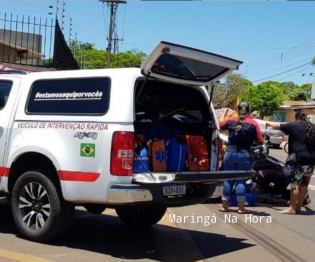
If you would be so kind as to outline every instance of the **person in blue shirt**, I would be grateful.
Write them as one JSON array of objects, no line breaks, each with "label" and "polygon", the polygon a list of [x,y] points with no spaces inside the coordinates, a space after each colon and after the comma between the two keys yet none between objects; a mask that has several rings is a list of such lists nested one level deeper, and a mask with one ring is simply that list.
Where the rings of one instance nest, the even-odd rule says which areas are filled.
[{"label": "person in blue shirt", "polygon": [[[250,115],[250,110],[248,102],[241,102],[238,106],[238,116],[234,116],[230,118],[220,121],[219,125],[221,130],[227,130],[229,134],[228,137],[228,143],[223,161],[224,170],[251,170],[253,164],[253,160],[249,149],[255,144],[262,144],[263,138],[258,124]],[[238,206],[238,213],[243,214],[248,213],[245,208],[246,188],[245,184],[246,180],[242,179],[238,180],[225,181],[222,198],[222,206],[218,211],[225,212],[229,211],[228,207],[229,199],[233,190],[234,184]],[[227,111],[222,115],[220,120],[225,117]]]}]

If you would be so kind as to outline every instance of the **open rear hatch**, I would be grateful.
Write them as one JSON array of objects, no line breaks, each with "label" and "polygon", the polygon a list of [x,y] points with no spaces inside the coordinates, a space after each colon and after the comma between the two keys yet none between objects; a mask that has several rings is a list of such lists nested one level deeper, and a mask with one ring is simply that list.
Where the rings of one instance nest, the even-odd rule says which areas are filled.
[{"label": "open rear hatch", "polygon": [[[237,60],[212,53],[172,43],[162,41],[158,45],[147,58],[142,67],[142,73],[146,78],[168,81],[164,85],[162,81],[156,85],[149,82],[145,84],[145,88],[149,89],[155,89],[158,94],[159,91],[165,94],[165,100],[161,104],[170,106],[177,105],[179,100],[184,102],[182,106],[188,112],[202,112],[202,109],[188,108],[187,104],[191,105],[193,100],[192,93],[190,97],[185,98],[185,94],[189,93],[189,89],[195,89],[199,86],[210,86],[226,75],[234,70],[238,69],[242,62]],[[208,168],[196,171],[192,169],[187,170],[166,170],[166,174],[161,170],[150,170],[149,174],[155,178],[164,177],[169,181],[184,182],[190,182],[213,183],[226,180],[243,179],[250,178],[254,175],[253,171],[245,171],[241,170],[229,171],[220,171],[210,170],[210,165]],[[216,141],[212,140],[212,128],[206,127],[207,130],[201,130],[201,135],[205,135],[207,142],[209,155],[212,154]],[[179,122],[186,122],[184,115],[175,114],[173,118],[177,117]],[[191,123],[194,132],[198,131],[198,123]],[[174,89],[171,84],[167,83],[170,82],[177,86],[176,94],[170,89]],[[152,108],[156,103],[150,102],[148,108]],[[155,90],[151,93],[147,92],[146,96],[155,94]],[[209,105],[205,103],[206,108],[204,110],[210,110]],[[176,126],[183,127],[185,123],[180,123]],[[150,98],[149,101],[159,101],[156,99]],[[206,123],[208,118],[205,116],[204,122]],[[198,104],[203,103],[200,98]],[[186,126],[190,123],[187,121]],[[162,96],[159,96],[160,101]],[[181,99],[178,99],[180,95]]]},{"label": "open rear hatch", "polygon": [[146,76],[150,76],[154,78],[161,79],[183,84],[206,86],[217,81],[232,71],[238,69],[242,62],[237,60],[212,53],[172,43],[162,41],[158,45],[150,54],[142,66],[142,74]]}]

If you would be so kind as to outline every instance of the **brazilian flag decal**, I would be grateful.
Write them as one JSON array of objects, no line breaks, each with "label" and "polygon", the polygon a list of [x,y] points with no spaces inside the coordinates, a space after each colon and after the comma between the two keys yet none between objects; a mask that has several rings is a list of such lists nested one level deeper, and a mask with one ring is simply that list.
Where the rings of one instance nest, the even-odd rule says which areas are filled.
[{"label": "brazilian flag decal", "polygon": [[95,157],[95,144],[93,144],[81,143],[80,150],[80,156],[83,157]]}]

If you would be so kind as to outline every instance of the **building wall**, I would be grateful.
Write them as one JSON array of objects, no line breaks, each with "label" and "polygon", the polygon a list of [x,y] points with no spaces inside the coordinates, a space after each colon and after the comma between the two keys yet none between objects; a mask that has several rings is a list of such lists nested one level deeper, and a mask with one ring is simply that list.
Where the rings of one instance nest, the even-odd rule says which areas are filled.
[{"label": "building wall", "polygon": [[[295,121],[295,115],[297,110],[299,110],[299,108],[288,108],[286,109],[284,109],[276,111],[275,114],[281,115],[281,116],[285,115],[285,117],[280,121],[276,121],[276,119],[273,119],[271,115],[270,117],[269,115],[268,120],[272,121],[281,122],[290,122]],[[314,115],[314,120],[315,122],[315,108],[300,108],[301,109],[309,116]],[[311,117],[312,118],[313,120],[313,117]]]}]

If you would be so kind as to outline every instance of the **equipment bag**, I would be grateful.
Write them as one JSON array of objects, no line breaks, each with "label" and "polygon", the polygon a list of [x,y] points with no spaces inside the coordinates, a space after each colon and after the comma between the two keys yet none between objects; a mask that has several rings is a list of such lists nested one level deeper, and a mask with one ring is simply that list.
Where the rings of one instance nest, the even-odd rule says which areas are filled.
[{"label": "equipment bag", "polygon": [[165,143],[164,139],[159,139],[161,140],[153,140],[149,141],[149,151],[152,168],[152,171],[159,172],[164,172],[167,170],[166,159]]},{"label": "equipment bag", "polygon": [[185,167],[186,160],[187,154],[187,144],[178,142],[174,139],[166,141],[166,151],[167,167],[167,171],[183,171]]},{"label": "equipment bag", "polygon": [[149,171],[149,155],[146,146],[145,136],[142,134],[136,134],[135,141],[136,142],[135,147],[135,153],[133,171],[136,173]]},{"label": "equipment bag", "polygon": [[186,135],[187,144],[188,148],[188,156],[187,165],[189,170],[192,171],[205,171],[209,170],[209,157],[205,139],[203,136],[190,135]]}]

